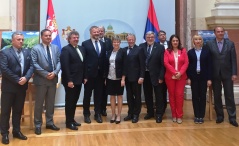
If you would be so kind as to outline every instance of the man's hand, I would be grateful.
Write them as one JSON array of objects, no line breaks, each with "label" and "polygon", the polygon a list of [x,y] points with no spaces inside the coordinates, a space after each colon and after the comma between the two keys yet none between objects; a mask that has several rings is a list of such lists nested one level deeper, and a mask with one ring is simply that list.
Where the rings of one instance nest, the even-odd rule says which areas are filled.
[{"label": "man's hand", "polygon": [[237,79],[237,75],[232,75],[232,81],[235,81]]},{"label": "man's hand", "polygon": [[70,88],[74,88],[74,84],[71,80],[69,83],[68,81],[68,87]]},{"label": "man's hand", "polygon": [[144,80],[144,78],[139,78],[138,80],[138,84],[142,84]]},{"label": "man's hand", "polygon": [[27,82],[27,79],[25,77],[21,77],[19,80],[18,84],[23,85]]},{"label": "man's hand", "polygon": [[88,80],[86,79],[84,79],[84,84],[86,84]]},{"label": "man's hand", "polygon": [[52,73],[48,73],[47,78],[49,80],[55,79],[53,78],[56,76],[54,72],[50,72]]}]

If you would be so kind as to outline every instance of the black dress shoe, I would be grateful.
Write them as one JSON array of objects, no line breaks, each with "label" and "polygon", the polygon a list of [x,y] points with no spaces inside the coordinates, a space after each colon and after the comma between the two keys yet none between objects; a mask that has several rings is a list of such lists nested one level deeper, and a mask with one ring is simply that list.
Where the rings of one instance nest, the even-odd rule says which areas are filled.
[{"label": "black dress shoe", "polygon": [[138,115],[134,115],[132,119],[132,123],[137,123],[139,119],[139,116]]},{"label": "black dress shoe", "polygon": [[146,114],[144,118],[146,120],[147,120],[153,117],[154,116],[150,114]]},{"label": "black dress shoe", "polygon": [[53,124],[54,125],[46,125],[46,129],[49,129],[57,131],[61,129],[59,128]]},{"label": "black dress shoe", "polygon": [[73,122],[74,126],[81,126],[81,123],[79,123],[75,121]]},{"label": "black dress shoe", "polygon": [[[117,120],[117,116],[116,115],[115,122],[116,124],[119,124],[121,122],[121,119],[120,120]],[[121,117],[120,117],[121,118]]]},{"label": "black dress shoe", "polygon": [[218,124],[223,122],[225,120],[223,118],[219,117],[216,119],[216,123],[218,123]]},{"label": "black dress shoe", "polygon": [[162,121],[162,117],[160,116],[156,116],[156,123],[161,123]]},{"label": "black dress shoe", "polygon": [[90,124],[91,122],[90,117],[88,116],[84,116],[84,122]]},{"label": "black dress shoe", "polygon": [[129,115],[125,117],[124,120],[124,121],[128,121],[132,119],[132,117],[133,116]]},{"label": "black dress shoe", "polygon": [[20,132],[13,132],[13,137],[16,138],[23,140],[27,140],[27,137],[24,135],[19,131]]},{"label": "black dress shoe", "polygon": [[78,127],[74,125],[76,124],[72,123],[70,124],[66,124],[66,128],[73,130],[78,130]]},{"label": "black dress shoe", "polygon": [[6,135],[2,135],[2,143],[5,144],[9,144],[9,138],[7,133]]},{"label": "black dress shoe", "polygon": [[110,123],[114,123],[117,117],[116,114],[113,120],[112,118],[110,121]]},{"label": "black dress shoe", "polygon": [[102,119],[100,114],[95,114],[94,119],[95,119],[97,123],[102,123]]},{"label": "black dress shoe", "polygon": [[102,116],[107,116],[107,114],[106,110],[103,110],[101,113]]},{"label": "black dress shoe", "polygon": [[236,127],[238,127],[238,122],[237,124],[236,120],[232,120],[231,119],[230,124]]},{"label": "black dress shoe", "polygon": [[35,130],[35,134],[40,135],[41,135],[41,128],[40,127],[36,127]]}]

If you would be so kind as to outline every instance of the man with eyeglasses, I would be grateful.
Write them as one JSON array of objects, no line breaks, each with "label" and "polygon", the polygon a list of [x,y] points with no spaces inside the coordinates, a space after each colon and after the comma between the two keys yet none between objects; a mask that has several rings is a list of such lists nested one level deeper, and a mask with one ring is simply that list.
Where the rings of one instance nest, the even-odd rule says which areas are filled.
[{"label": "man with eyeglasses", "polygon": [[31,77],[33,73],[33,66],[32,66],[30,50],[22,48],[23,46],[24,38],[23,34],[15,31],[12,35],[12,47],[8,48],[4,50],[0,51],[0,68],[2,72],[2,82],[1,91],[2,89],[1,98],[1,124],[2,144],[9,144],[9,131],[8,131],[10,127],[9,122],[11,111],[12,109],[12,123],[13,127],[12,131],[13,137],[23,140],[27,140],[27,137],[21,133],[20,124],[21,116],[26,94],[26,91],[28,87],[28,82]]},{"label": "man with eyeglasses", "polygon": [[[165,71],[164,66],[164,62],[163,58],[164,54],[164,46],[159,44],[155,42],[155,33],[152,31],[148,31],[146,34],[145,39],[146,37],[146,42],[139,45],[144,51],[144,53],[146,57],[145,62],[146,66],[145,75],[143,86],[145,98],[145,100],[147,108],[147,113],[144,119],[147,120],[153,117],[155,117],[156,121],[156,123],[161,123],[162,121],[162,117],[164,113],[163,94],[162,90],[163,92],[164,73]],[[155,105],[156,107],[156,114],[154,113],[153,96],[153,92],[156,101]]]}]

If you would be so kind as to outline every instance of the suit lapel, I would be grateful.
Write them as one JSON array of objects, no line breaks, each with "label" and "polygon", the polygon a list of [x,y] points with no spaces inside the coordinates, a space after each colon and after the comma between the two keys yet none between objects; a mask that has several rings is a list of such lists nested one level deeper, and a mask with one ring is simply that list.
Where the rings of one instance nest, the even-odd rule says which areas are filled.
[{"label": "suit lapel", "polygon": [[12,53],[14,57],[17,61],[20,66],[20,64],[19,60],[16,54],[14,49],[12,48],[10,48],[10,52]]},{"label": "suit lapel", "polygon": [[48,58],[43,44],[41,44],[42,49],[41,47],[40,50],[43,54],[46,60],[48,61]]},{"label": "suit lapel", "polygon": [[156,51],[157,47],[155,43],[154,43],[150,54],[149,61],[151,58],[151,56],[155,54],[155,50],[156,52],[157,50]]},{"label": "suit lapel", "polygon": [[28,56],[27,53],[25,49],[22,49],[22,51],[24,58],[24,67],[23,72],[24,72],[26,68],[27,61],[28,57],[27,59]]}]

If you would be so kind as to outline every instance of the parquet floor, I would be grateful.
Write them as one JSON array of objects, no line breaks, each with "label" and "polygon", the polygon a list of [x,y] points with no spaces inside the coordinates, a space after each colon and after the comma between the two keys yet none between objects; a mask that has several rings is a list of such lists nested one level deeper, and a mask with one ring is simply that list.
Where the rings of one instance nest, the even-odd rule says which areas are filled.
[{"label": "parquet floor", "polygon": [[[208,108],[206,115],[204,124],[193,124],[193,110],[191,101],[184,101],[184,115],[182,124],[173,123],[171,119],[171,114],[169,104],[162,122],[163,123],[157,124],[154,119],[146,120],[143,119],[146,113],[146,109],[143,105],[139,123],[134,124],[129,121],[123,121],[119,124],[110,124],[111,113],[110,106],[107,107],[108,116],[103,118],[103,123],[99,124],[94,121],[93,117],[94,113],[91,106],[91,116],[92,124],[85,124],[83,121],[82,107],[77,107],[76,116],[76,121],[82,124],[78,131],[73,131],[65,128],[65,121],[64,108],[56,108],[54,118],[55,124],[62,129],[59,131],[54,131],[45,129],[45,120],[42,129],[42,134],[38,136],[34,134],[34,130],[29,130],[29,118],[26,117],[24,122],[22,122],[22,131],[28,138],[28,140],[24,141],[13,138],[11,134],[11,128],[10,131],[10,142],[9,146],[239,146],[239,128],[232,127],[228,122],[226,110],[225,110],[225,121],[220,124],[215,124],[215,112],[213,113],[214,121],[209,121],[208,112]],[[127,114],[127,105],[124,105],[121,118],[122,120]],[[25,112],[29,112],[26,105]],[[239,109],[237,106],[237,113],[239,113]],[[238,117],[237,120],[239,122]]]}]

